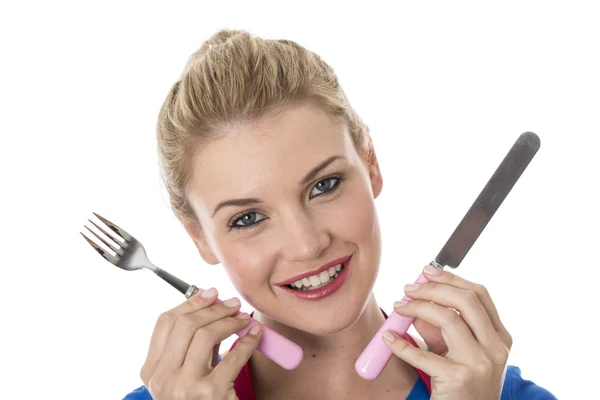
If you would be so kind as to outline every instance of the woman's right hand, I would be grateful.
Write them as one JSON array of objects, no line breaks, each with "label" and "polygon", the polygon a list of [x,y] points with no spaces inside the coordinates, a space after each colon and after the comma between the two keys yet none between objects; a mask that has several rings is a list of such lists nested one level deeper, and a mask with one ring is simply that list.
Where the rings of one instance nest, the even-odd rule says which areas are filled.
[{"label": "woman's right hand", "polygon": [[236,297],[221,303],[216,303],[217,291],[213,288],[194,295],[178,306],[164,313],[159,317],[152,336],[147,357],[141,371],[141,378],[154,400],[182,400],[201,399],[230,400],[237,399],[233,382],[258,345],[260,338],[259,325],[254,325],[240,343],[217,364],[217,359],[220,342],[236,332],[246,327],[250,321],[250,316],[245,313],[235,316],[240,307],[240,302]]}]

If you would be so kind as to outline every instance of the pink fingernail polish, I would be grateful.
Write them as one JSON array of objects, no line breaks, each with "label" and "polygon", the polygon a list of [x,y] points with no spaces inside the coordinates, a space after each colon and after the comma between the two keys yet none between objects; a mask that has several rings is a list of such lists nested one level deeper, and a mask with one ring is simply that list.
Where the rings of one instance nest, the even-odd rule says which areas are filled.
[{"label": "pink fingernail polish", "polygon": [[420,288],[421,285],[415,284],[408,284],[406,285],[405,286],[405,291],[414,291]]},{"label": "pink fingernail polish", "polygon": [[424,267],[423,271],[428,274],[432,276],[435,276],[441,274],[442,270],[439,268],[433,267],[433,266],[428,264]]},{"label": "pink fingernail polish", "polygon": [[403,306],[407,304],[407,302],[403,301],[396,301],[394,304],[394,308],[398,308]]},{"label": "pink fingernail polish", "polygon": [[239,299],[235,297],[229,299],[224,301],[223,303],[226,307],[233,308],[240,306],[241,304]]},{"label": "pink fingernail polish", "polygon": [[249,334],[253,335],[257,335],[259,333],[260,329],[260,325],[258,324],[257,324],[253,326],[252,327],[249,331]]},{"label": "pink fingernail polish", "polygon": [[382,335],[384,339],[388,341],[389,342],[394,342],[396,339],[396,334],[389,330],[385,330]]},{"label": "pink fingernail polish", "polygon": [[200,296],[201,298],[208,299],[216,295],[216,289],[214,288],[210,288],[202,293]]}]

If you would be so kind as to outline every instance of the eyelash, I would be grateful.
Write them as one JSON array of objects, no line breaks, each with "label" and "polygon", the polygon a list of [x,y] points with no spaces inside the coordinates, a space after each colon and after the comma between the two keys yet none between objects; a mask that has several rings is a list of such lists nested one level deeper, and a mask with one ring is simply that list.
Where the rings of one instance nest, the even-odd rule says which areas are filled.
[{"label": "eyelash", "polygon": [[[315,183],[311,189],[311,193],[318,183],[330,180],[335,179],[337,180],[331,189],[327,191],[314,196],[309,198],[311,199],[322,196],[327,196],[332,194],[337,191],[342,183],[345,179],[343,175],[334,175],[322,179]],[[230,222],[229,226],[229,230],[234,229],[241,230],[253,228],[264,220],[265,218],[261,219],[257,222],[250,225],[235,225],[245,216],[254,213],[259,213],[256,211],[248,211],[236,217]]]}]

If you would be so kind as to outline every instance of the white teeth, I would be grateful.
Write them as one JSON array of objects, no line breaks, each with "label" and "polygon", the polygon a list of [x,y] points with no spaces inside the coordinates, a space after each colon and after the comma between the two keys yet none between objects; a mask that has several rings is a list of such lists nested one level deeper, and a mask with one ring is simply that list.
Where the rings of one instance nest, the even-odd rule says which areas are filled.
[{"label": "white teeth", "polygon": [[323,283],[323,284],[328,282],[330,278],[329,274],[327,270],[324,270],[319,274],[320,282]]},{"label": "white teeth", "polygon": [[319,288],[328,284],[334,280],[339,274],[343,266],[342,263],[323,271],[318,274],[308,277],[302,279],[294,282],[288,285],[299,290],[313,290]]},{"label": "white teeth", "polygon": [[317,286],[321,283],[321,281],[317,276],[313,275],[314,276],[310,276],[308,279],[311,285],[316,287]]}]

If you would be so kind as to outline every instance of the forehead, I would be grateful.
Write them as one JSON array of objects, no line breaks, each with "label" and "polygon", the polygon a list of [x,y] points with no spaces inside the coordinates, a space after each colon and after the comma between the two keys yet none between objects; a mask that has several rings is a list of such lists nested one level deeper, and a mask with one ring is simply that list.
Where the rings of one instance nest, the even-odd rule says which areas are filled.
[{"label": "forehead", "polygon": [[356,152],[346,126],[333,118],[317,106],[308,104],[291,108],[265,120],[258,126],[242,126],[226,132],[218,139],[211,141],[197,152],[195,159],[192,180],[190,187],[192,196],[207,201],[220,201],[224,196],[232,197],[256,196],[271,185],[285,183],[288,179],[294,184],[298,183],[310,169],[333,155],[342,155],[351,160],[356,157]]}]

